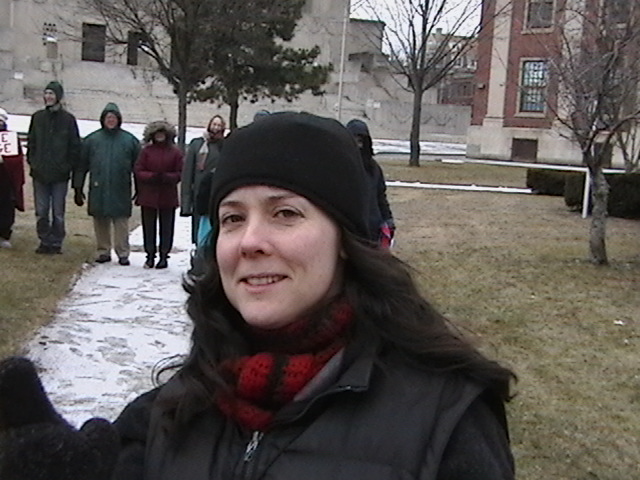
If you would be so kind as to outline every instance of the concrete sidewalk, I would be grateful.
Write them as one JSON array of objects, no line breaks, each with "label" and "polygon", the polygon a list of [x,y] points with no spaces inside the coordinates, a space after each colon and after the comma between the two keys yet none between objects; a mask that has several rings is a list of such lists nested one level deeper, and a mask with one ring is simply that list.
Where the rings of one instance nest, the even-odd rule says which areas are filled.
[{"label": "concrete sidewalk", "polygon": [[99,265],[86,265],[52,322],[39,330],[25,348],[25,354],[39,366],[43,383],[52,401],[61,414],[76,427],[91,417],[98,416],[114,420],[125,405],[138,395],[153,387],[151,372],[156,363],[173,355],[186,353],[189,347],[190,323],[184,309],[186,295],[181,286],[182,275],[189,268],[191,219],[177,216],[174,246],[169,259],[169,268],[162,270],[142,268],[146,257],[143,252],[141,226],[131,233],[131,266],[125,267],[118,265],[117,261]]}]

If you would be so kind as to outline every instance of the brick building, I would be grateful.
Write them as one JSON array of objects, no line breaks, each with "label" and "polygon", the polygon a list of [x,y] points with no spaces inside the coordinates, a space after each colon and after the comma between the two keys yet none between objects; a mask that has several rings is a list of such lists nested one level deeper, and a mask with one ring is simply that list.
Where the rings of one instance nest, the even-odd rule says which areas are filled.
[{"label": "brick building", "polygon": [[[577,164],[581,163],[581,151],[571,139],[571,133],[557,120],[558,116],[566,115],[558,101],[557,93],[561,87],[550,73],[552,58],[562,35],[584,35],[583,23],[588,15],[597,16],[603,7],[615,12],[618,4],[634,5],[626,0],[483,0],[483,20],[488,24],[478,38],[478,63],[471,123],[468,133],[467,153],[470,157]],[[620,151],[613,150],[613,165],[622,163]],[[573,16],[568,12],[581,12]]]}]

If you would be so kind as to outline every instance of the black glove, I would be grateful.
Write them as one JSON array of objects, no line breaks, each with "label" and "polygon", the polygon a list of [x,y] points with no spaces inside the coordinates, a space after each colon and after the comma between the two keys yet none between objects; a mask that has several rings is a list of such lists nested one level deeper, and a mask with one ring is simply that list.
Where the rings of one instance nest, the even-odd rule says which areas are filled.
[{"label": "black glove", "polygon": [[77,431],[55,411],[45,392],[32,362],[26,358],[10,357],[0,362],[0,479],[5,480],[108,480],[114,468],[120,448],[118,435],[115,429],[107,420],[96,418],[90,419]]},{"label": "black glove", "polygon": [[78,188],[75,189],[74,197],[74,201],[76,205],[80,207],[84,205],[85,198],[86,198],[82,191],[82,189]]}]

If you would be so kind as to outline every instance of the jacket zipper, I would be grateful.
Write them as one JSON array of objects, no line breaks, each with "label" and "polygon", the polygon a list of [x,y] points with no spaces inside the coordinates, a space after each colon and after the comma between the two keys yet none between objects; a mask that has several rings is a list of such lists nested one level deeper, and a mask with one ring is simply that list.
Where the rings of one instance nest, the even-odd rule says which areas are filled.
[{"label": "jacket zipper", "polygon": [[306,414],[312,407],[316,402],[328,396],[341,393],[348,392],[361,392],[367,390],[367,388],[362,386],[343,385],[337,387],[333,389],[320,394],[314,398],[309,401],[302,411],[298,412],[298,414],[290,418],[288,418],[284,421],[276,422],[273,426],[278,426],[284,423],[290,423],[298,420]]},{"label": "jacket zipper", "polygon": [[244,454],[243,460],[245,464],[251,461],[257,449],[260,442],[264,435],[264,433],[259,431],[254,431],[251,438],[246,447]]}]

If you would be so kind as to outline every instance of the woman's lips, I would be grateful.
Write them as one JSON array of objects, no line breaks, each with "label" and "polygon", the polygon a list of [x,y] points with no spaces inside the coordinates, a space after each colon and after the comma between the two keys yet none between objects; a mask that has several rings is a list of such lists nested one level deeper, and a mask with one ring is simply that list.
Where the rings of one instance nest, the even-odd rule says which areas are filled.
[{"label": "woman's lips", "polygon": [[283,275],[273,275],[266,275],[248,276],[243,278],[243,282],[251,286],[263,286],[268,285],[279,282],[286,277]]}]

